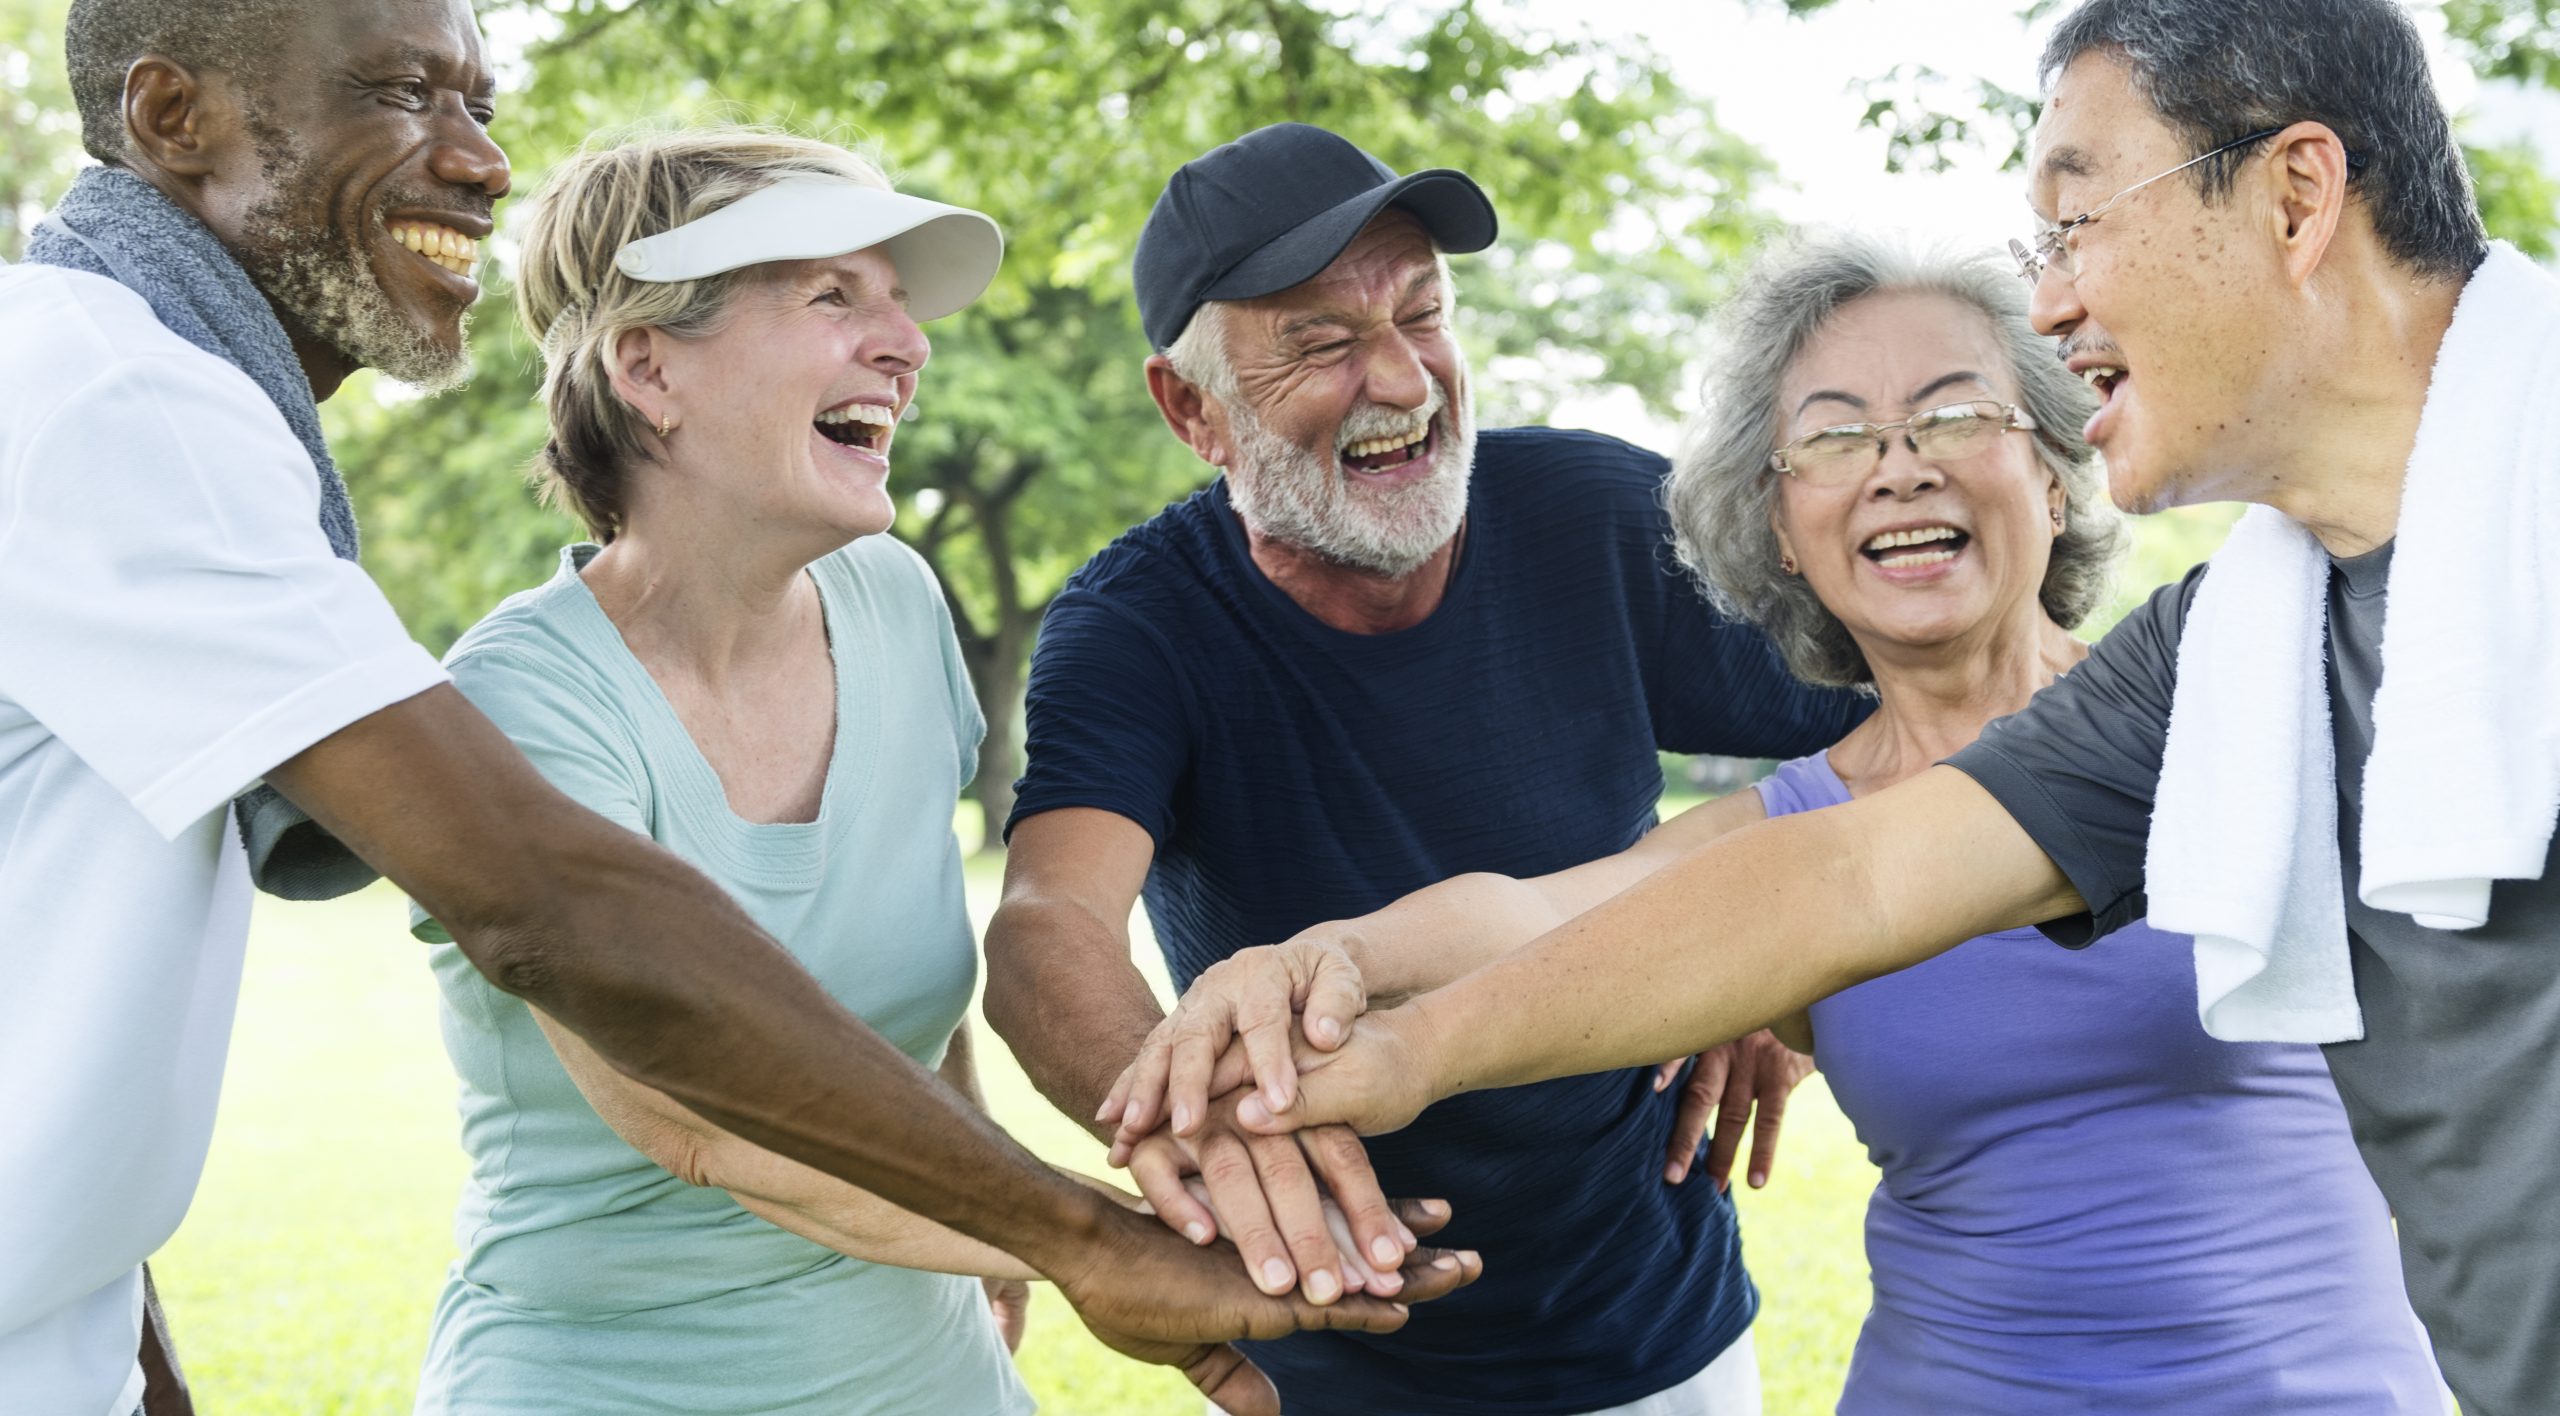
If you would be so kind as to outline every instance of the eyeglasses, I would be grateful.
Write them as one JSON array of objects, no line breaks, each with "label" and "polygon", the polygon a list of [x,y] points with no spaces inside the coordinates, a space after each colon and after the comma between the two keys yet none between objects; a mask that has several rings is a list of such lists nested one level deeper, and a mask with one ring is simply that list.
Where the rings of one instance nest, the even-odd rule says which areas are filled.
[{"label": "eyeglasses", "polygon": [[[2012,238],[2007,245],[2018,263],[2020,276],[2031,285],[2039,282],[2048,269],[2058,270],[2066,280],[2076,277],[2076,256],[2066,239],[2072,231],[2092,223],[2126,197],[2150,185],[2227,152],[2253,144],[2285,130],[2280,127],[2254,132],[2191,158],[2177,166],[2130,185],[2089,210],[2040,233],[2031,246]],[[2362,167],[2361,157],[2350,153],[2349,164],[2351,171]]]},{"label": "eyeglasses", "polygon": [[1796,439],[1769,455],[1769,468],[1811,486],[1839,487],[1863,480],[1881,463],[1890,433],[1902,431],[1905,445],[1920,456],[1947,461],[1984,451],[2006,431],[2034,431],[2038,426],[2027,414],[2011,405],[1985,400],[1951,404],[1915,413],[1905,420],[1889,423],[1854,423],[1822,428]]}]

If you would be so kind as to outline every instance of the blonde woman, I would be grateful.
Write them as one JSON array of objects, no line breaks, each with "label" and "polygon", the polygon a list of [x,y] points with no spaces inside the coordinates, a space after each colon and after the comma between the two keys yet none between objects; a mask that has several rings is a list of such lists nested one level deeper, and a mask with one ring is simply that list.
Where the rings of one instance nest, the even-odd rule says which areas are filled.
[{"label": "blonde woman", "polygon": [[[689,859],[720,883],[842,1003],[917,1062],[974,1091],[964,1022],[977,966],[950,817],[984,731],[938,586],[920,558],[891,537],[890,450],[930,349],[918,324],[966,306],[994,275],[1002,243],[985,216],[896,194],[873,164],[839,148],[785,134],[724,129],[655,135],[573,157],[553,174],[525,231],[521,313],[543,349],[552,434],[541,460],[550,491],[595,538],[565,549],[553,579],[508,600],[458,642],[447,661],[456,682],[553,781],[590,808]],[[1033,1406],[1009,1361],[1030,1269],[1017,1259],[747,1143],[611,1071],[571,1035],[486,983],[425,916],[472,1166],[456,1225],[462,1250],[437,1307],[418,1405],[425,1412],[1011,1413]],[[1258,1376],[1224,1349],[1199,1348],[1187,1367],[1211,1396],[1259,1407]],[[1312,1318],[1379,1326],[1397,1315],[1364,1297]],[[1465,1278],[1455,1260],[1406,1288],[1414,1300]],[[670,1047],[719,1048],[720,1037],[669,1038]]]}]

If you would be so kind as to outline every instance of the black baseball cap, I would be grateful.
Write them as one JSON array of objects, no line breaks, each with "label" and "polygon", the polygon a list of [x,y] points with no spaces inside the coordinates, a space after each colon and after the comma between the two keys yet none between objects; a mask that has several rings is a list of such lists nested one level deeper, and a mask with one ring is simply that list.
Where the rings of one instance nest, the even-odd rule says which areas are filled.
[{"label": "black baseball cap", "polygon": [[1185,164],[1172,175],[1141,232],[1132,266],[1144,330],[1158,351],[1172,346],[1203,301],[1246,299],[1287,289],[1324,271],[1378,213],[1391,206],[1413,213],[1442,252],[1470,254],[1492,244],[1498,225],[1491,201],[1468,176],[1452,169],[1430,169],[1402,176],[1341,136],[1305,123],[1281,123],[1259,129]]}]

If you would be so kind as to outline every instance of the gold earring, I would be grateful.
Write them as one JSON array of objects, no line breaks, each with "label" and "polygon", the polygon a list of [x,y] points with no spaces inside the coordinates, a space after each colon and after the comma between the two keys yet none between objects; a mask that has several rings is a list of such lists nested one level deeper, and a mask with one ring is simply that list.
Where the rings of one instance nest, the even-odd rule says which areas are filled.
[{"label": "gold earring", "polygon": [[658,435],[663,439],[670,434],[672,427],[671,415],[662,413],[656,429]]},{"label": "gold earring", "polygon": [[1798,573],[1798,564],[1791,554],[1782,553],[1779,563],[1783,572],[1791,576]]}]

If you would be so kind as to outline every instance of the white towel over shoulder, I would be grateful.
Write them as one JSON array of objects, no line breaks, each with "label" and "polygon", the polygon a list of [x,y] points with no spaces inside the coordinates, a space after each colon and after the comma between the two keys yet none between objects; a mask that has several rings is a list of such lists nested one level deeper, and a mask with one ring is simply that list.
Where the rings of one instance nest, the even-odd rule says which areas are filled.
[{"label": "white towel over shoulder", "polygon": [[[2540,876],[2560,806],[2560,539],[2560,281],[2498,242],[2462,294],[2436,363],[2410,464],[2390,571],[2371,753],[2363,790],[2361,899],[2438,929],[2473,928],[2487,920],[2491,881]],[[2253,507],[2217,555],[2189,613],[2147,850],[2151,923],[2195,936],[2200,1013],[2207,1032],[2223,1040],[2333,1042],[2363,1035],[2349,961],[2337,833],[2336,778],[2326,667],[2328,558],[2315,537],[2277,512]]]}]

